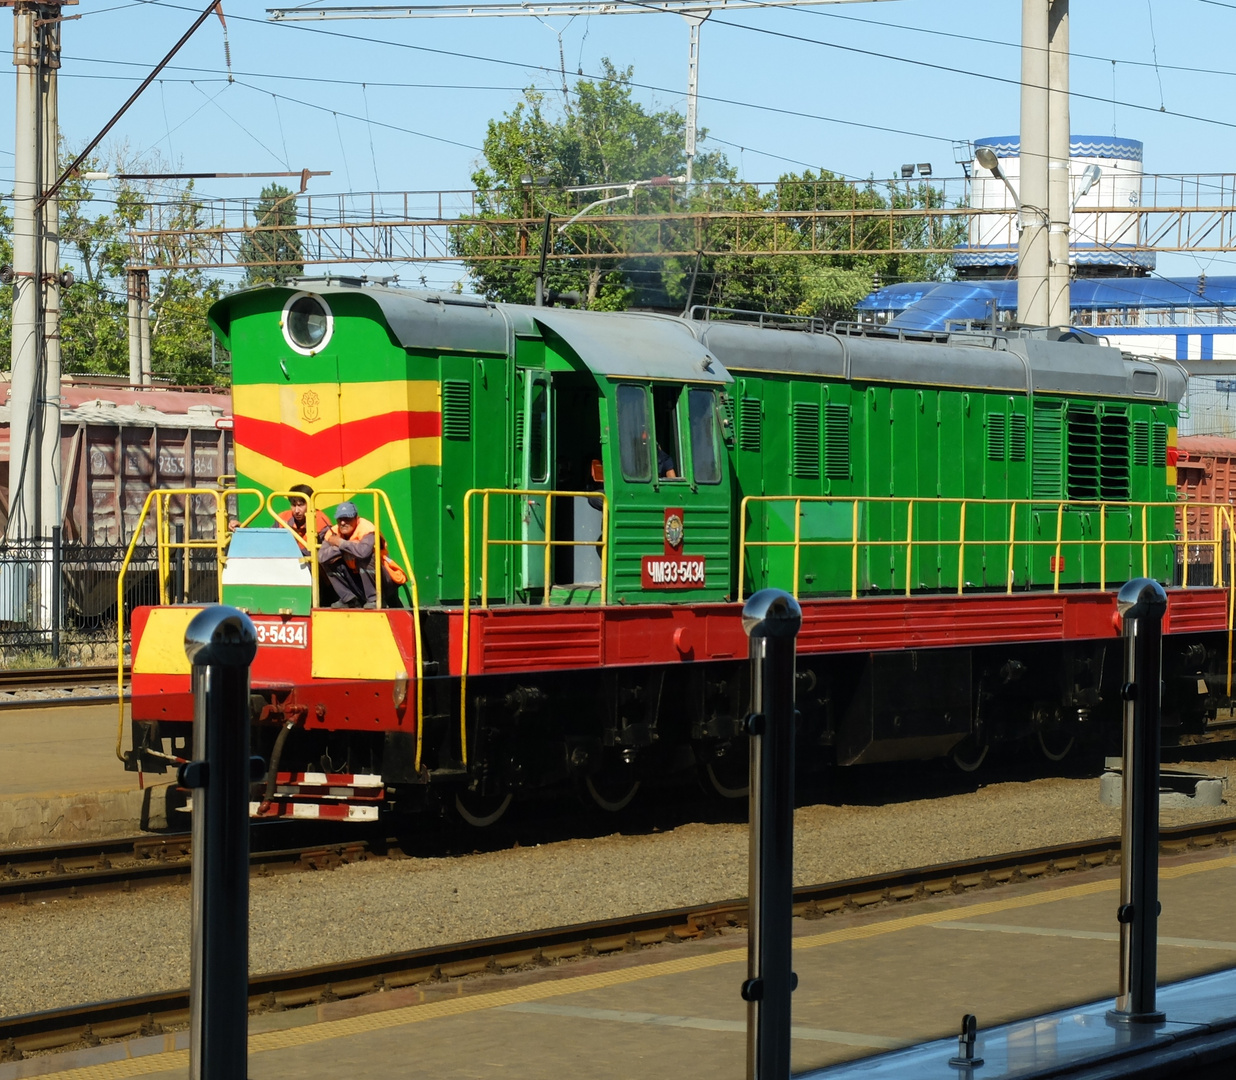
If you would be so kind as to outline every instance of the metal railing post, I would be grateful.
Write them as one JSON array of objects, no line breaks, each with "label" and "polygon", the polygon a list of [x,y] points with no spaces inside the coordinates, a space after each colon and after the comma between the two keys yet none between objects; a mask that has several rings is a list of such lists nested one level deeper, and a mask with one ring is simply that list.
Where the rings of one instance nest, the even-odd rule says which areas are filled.
[{"label": "metal railing post", "polygon": [[54,663],[58,664],[61,657],[61,648],[62,552],[61,548],[62,538],[62,526],[52,526],[51,531],[51,561],[50,604],[51,656]]},{"label": "metal railing post", "polygon": [[194,790],[192,830],[192,939],[190,1005],[190,1080],[247,1080],[249,841],[249,806],[252,771],[249,750],[249,667],[256,653],[256,633],[248,616],[236,608],[216,604],[204,609],[192,619],[185,632],[185,652],[193,668],[194,712],[193,759],[179,768],[179,783]]},{"label": "metal railing post", "polygon": [[1122,620],[1125,645],[1122,799],[1121,894],[1117,917],[1120,927],[1120,968],[1115,1006],[1108,1018],[1121,1023],[1154,1023],[1164,1020],[1164,1013],[1156,1010],[1156,952],[1157,948],[1160,736],[1162,683],[1162,621],[1168,604],[1162,585],[1146,577],[1127,581],[1118,594],[1117,607]]},{"label": "metal railing post", "polygon": [[753,595],[742,608],[743,627],[749,638],[751,670],[751,710],[747,720],[750,745],[749,903],[748,974],[740,992],[748,1004],[747,1037],[747,1080],[788,1080],[790,1067],[791,995],[796,983],[791,956],[795,709],[794,694],[796,637],[802,622],[801,607],[791,595],[778,589],[763,589]]},{"label": "metal railing post", "polygon": [[185,536],[185,525],[180,523],[170,525],[171,532],[170,543],[172,549],[169,561],[171,586],[169,591],[172,604],[183,604],[187,602],[187,592],[186,588],[188,552]]}]

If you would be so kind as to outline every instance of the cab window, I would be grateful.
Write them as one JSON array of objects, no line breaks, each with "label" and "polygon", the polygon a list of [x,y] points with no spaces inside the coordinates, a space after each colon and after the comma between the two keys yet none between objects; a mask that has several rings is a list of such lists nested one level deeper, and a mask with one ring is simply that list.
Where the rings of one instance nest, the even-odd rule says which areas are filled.
[{"label": "cab window", "polygon": [[651,467],[648,398],[643,386],[620,385],[616,393],[621,470],[625,480],[639,482],[646,482],[652,479]]},{"label": "cab window", "polygon": [[654,420],[657,457],[657,474],[659,478],[673,480],[682,478],[684,461],[682,451],[677,414],[678,402],[681,395],[681,386],[655,386],[653,390]]},{"label": "cab window", "polygon": [[689,389],[688,394],[689,428],[694,481],[698,484],[718,484],[721,478],[717,449],[717,430],[715,396],[713,390],[699,389]]},{"label": "cab window", "polygon": [[548,411],[549,387],[544,378],[537,378],[531,383],[528,416],[529,436],[529,481],[536,483],[543,483],[548,479],[549,465]]}]

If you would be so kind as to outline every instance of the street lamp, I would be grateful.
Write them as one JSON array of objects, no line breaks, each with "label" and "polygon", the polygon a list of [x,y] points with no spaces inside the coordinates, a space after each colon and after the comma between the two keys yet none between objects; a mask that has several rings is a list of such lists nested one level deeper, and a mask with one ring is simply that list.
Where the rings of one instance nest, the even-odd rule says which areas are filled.
[{"label": "street lamp", "polygon": [[568,227],[596,207],[616,202],[633,196],[636,189],[642,187],[663,187],[687,182],[686,175],[674,176],[676,177],[662,176],[646,180],[635,181],[624,184],[609,184],[589,185],[563,188],[564,192],[577,193],[595,191],[608,191],[623,189],[620,194],[595,200],[587,205],[557,228],[559,235]]},{"label": "street lamp", "polygon": [[1084,170],[1079,178],[1079,188],[1070,205],[1070,215],[1075,210],[1081,198],[1089,192],[1101,177],[1102,169],[1097,163],[1092,163]]},{"label": "street lamp", "polygon": [[1018,194],[999,167],[999,160],[995,152],[989,146],[980,146],[975,152],[975,159],[980,166],[990,172],[1002,181],[1011,196],[1020,216],[1022,209],[1022,205]]}]

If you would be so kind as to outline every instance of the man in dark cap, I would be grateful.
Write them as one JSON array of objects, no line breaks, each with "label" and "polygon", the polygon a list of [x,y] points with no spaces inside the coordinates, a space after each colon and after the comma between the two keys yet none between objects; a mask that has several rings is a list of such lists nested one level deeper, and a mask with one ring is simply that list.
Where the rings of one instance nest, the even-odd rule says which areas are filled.
[{"label": "man in dark cap", "polygon": [[375,528],[369,520],[359,517],[355,503],[346,501],[339,504],[335,512],[335,524],[324,533],[318,552],[318,559],[321,569],[333,587],[338,598],[331,606],[339,608],[376,607],[376,587]]}]

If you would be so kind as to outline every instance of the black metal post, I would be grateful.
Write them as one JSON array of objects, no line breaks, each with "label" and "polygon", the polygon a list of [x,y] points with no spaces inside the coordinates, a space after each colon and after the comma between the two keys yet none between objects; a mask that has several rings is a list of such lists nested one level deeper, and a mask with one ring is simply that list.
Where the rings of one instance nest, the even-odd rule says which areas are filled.
[{"label": "black metal post", "polygon": [[546,265],[551,239],[552,212],[546,211],[542,233],[542,242],[538,267],[535,276],[535,307],[541,307],[545,306],[546,297],[545,282]]},{"label": "black metal post", "polygon": [[1117,916],[1120,927],[1120,963],[1116,1007],[1108,1015],[1113,1020],[1125,1023],[1154,1023],[1164,1020],[1164,1013],[1156,1010],[1156,966],[1158,902],[1159,786],[1162,671],[1162,621],[1168,604],[1164,589],[1154,580],[1143,578],[1128,581],[1118,593],[1117,606],[1122,619],[1125,645],[1123,743],[1121,896]]},{"label": "black metal post", "polygon": [[54,663],[59,664],[61,653],[61,642],[62,554],[61,550],[62,526],[52,526],[51,531],[51,575],[50,590],[51,657]]},{"label": "black metal post", "polygon": [[248,616],[236,608],[218,605],[205,608],[187,625],[184,650],[193,666],[194,710],[194,760],[179,769],[180,784],[194,790],[192,833],[192,944],[190,1000],[190,1080],[247,1080],[249,837],[250,762],[249,751],[249,666],[256,652],[256,632]]},{"label": "black metal post", "polygon": [[743,607],[743,627],[749,638],[752,687],[747,727],[750,738],[748,976],[742,987],[742,996],[748,1003],[747,1080],[789,1080],[790,1066],[791,995],[796,983],[791,956],[795,706],[794,702],[795,642],[802,618],[800,606],[790,594],[772,588],[756,592]]},{"label": "black metal post", "polygon": [[[186,591],[184,587],[186,548],[182,546],[173,546],[170,565],[171,582],[169,592],[173,604],[182,604],[187,602]],[[185,537],[185,525],[175,523],[172,527],[172,540],[174,545],[183,545]],[[186,501],[186,514],[190,510]]]}]

